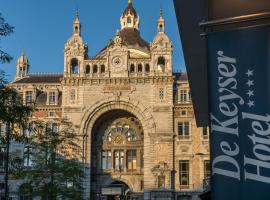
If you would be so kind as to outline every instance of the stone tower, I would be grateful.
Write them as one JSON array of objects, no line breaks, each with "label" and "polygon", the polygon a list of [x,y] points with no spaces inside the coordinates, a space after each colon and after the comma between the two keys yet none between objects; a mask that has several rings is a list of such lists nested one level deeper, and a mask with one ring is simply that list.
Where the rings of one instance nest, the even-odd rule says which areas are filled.
[{"label": "stone tower", "polygon": [[24,52],[22,52],[20,57],[18,58],[16,68],[16,75],[15,80],[26,77],[28,75],[29,69],[29,62],[27,57]]}]

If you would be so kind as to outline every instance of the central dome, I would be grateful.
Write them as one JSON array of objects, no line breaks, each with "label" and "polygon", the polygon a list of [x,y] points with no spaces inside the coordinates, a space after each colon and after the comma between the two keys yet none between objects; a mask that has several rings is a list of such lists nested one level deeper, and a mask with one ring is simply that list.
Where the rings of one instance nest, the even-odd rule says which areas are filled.
[{"label": "central dome", "polygon": [[128,16],[129,14],[132,15],[137,18],[138,16],[136,11],[134,7],[133,6],[131,1],[129,1],[128,4],[127,8],[125,9],[122,16]]}]

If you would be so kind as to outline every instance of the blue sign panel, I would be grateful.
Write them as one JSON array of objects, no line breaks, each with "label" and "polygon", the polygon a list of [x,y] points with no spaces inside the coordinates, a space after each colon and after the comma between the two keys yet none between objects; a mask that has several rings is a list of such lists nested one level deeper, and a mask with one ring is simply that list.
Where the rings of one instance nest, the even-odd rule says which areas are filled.
[{"label": "blue sign panel", "polygon": [[208,69],[209,91],[209,99],[211,130],[211,156],[212,166],[211,191],[213,200],[270,200],[270,27],[264,27],[260,27],[214,33],[208,34]]}]

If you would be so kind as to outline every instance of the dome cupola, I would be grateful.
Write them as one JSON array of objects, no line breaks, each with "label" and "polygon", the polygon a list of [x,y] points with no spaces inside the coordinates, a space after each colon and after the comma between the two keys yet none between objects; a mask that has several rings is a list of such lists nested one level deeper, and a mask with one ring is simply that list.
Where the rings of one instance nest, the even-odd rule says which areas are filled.
[{"label": "dome cupola", "polygon": [[136,11],[134,7],[133,8],[132,0],[128,0],[128,4],[122,15],[120,19],[121,27],[121,29],[130,28],[131,28],[139,30],[139,16],[138,16]]}]

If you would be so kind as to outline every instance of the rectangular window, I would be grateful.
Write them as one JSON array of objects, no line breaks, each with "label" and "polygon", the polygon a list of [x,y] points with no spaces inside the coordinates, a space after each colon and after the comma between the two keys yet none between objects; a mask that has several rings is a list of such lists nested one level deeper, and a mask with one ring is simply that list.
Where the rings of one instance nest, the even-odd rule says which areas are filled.
[{"label": "rectangular window", "polygon": [[204,163],[204,179],[209,178],[211,174],[210,165],[210,161],[209,160],[205,160]]},{"label": "rectangular window", "polygon": [[165,188],[165,176],[164,175],[160,175],[159,177],[158,175],[158,188]]},{"label": "rectangular window", "polygon": [[136,150],[128,150],[127,153],[127,169],[132,170],[133,170],[137,168],[137,163]]},{"label": "rectangular window", "polygon": [[101,156],[102,156],[101,161],[102,169],[111,169],[112,165],[112,158],[111,151],[102,151]]},{"label": "rectangular window", "polygon": [[6,132],[6,125],[4,123],[0,123],[0,136],[5,136]]},{"label": "rectangular window", "polygon": [[26,91],[26,97],[25,95],[26,103],[32,103],[33,101],[33,92],[31,91]]},{"label": "rectangular window", "polygon": [[55,112],[53,111],[49,111],[48,113],[48,117],[55,117]]},{"label": "rectangular window", "polygon": [[28,146],[25,146],[24,151],[24,166],[27,167],[31,167],[33,163],[32,160],[33,160],[32,157],[32,147]]},{"label": "rectangular window", "polygon": [[203,139],[208,139],[209,138],[208,131],[208,127],[203,127],[202,129],[202,133]]},{"label": "rectangular window", "polygon": [[178,135],[180,139],[189,139],[190,137],[190,122],[179,122],[178,125]]},{"label": "rectangular window", "polygon": [[70,99],[71,101],[75,101],[76,99],[76,90],[75,89],[71,89],[70,94]]},{"label": "rectangular window", "polygon": [[123,150],[116,150],[114,153],[114,169],[117,170],[122,171],[124,168],[124,154]]},{"label": "rectangular window", "polygon": [[189,161],[187,160],[183,160],[179,161],[179,177],[180,175],[179,179],[180,185],[187,186],[189,185]]},{"label": "rectangular window", "polygon": [[49,105],[55,105],[56,103],[56,92],[49,92]]},{"label": "rectangular window", "polygon": [[187,90],[180,90],[180,94],[179,99],[180,102],[187,102],[188,100],[188,94]]}]

